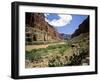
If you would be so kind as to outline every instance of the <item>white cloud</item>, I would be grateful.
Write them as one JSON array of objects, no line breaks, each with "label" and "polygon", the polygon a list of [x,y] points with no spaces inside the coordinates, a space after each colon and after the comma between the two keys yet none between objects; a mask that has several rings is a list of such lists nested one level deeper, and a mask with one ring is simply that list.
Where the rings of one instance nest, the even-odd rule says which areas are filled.
[{"label": "white cloud", "polygon": [[[58,15],[59,17],[59,19],[54,19],[51,21],[46,18],[45,17],[45,21],[49,23],[51,25],[57,27],[61,27],[66,25],[69,24],[72,19],[72,16],[70,15]],[[48,15],[47,13],[46,16]]]},{"label": "white cloud", "polygon": [[51,14],[48,13],[45,13],[44,16],[46,17]]}]

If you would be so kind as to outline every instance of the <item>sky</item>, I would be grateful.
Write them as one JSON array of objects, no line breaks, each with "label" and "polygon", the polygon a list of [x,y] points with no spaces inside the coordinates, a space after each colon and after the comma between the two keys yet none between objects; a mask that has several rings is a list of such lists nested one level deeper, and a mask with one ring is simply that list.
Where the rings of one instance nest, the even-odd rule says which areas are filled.
[{"label": "sky", "polygon": [[69,34],[73,34],[76,29],[78,29],[79,25],[89,16],[87,15],[78,15],[64,14],[50,13],[45,13],[44,15],[45,17],[45,21],[49,23],[47,24],[49,24],[55,28],[59,33]]}]

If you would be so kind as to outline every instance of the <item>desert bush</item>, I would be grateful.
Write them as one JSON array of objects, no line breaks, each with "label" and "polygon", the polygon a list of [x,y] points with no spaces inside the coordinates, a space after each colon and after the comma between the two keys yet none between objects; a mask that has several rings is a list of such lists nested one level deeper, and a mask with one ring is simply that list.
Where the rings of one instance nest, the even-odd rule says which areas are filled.
[{"label": "desert bush", "polygon": [[30,53],[26,54],[26,59],[31,61],[32,62],[37,60],[41,58],[41,55],[37,52],[33,53]]},{"label": "desert bush", "polygon": [[79,54],[72,54],[74,55],[69,58],[70,62],[66,65],[82,65],[82,60],[85,59],[88,54],[88,50],[87,49],[83,49],[83,48],[79,50]]},{"label": "desert bush", "polygon": [[63,48],[59,49],[59,53],[63,56],[65,51],[66,51],[66,48],[65,47],[61,47]]},{"label": "desert bush", "polygon": [[59,48],[59,49],[63,47],[66,48],[67,48],[69,47],[65,44],[60,44],[56,45],[51,45],[46,48],[49,49],[54,49]]},{"label": "desert bush", "polygon": [[52,56],[56,56],[50,60],[49,59],[49,64],[50,68],[52,66],[61,66],[62,64],[60,60],[60,57],[58,57],[57,58],[56,51],[58,55],[59,56],[59,54],[64,55],[64,53],[68,47],[66,44],[60,44],[58,45],[53,45],[49,46],[46,48],[33,49],[30,51],[26,51],[26,57],[25,55],[26,60],[28,60],[32,62],[36,61],[40,61],[38,60],[43,59],[44,56],[49,54],[51,53],[54,54],[52,53],[56,54]]},{"label": "desert bush", "polygon": [[62,66],[62,64],[59,59],[55,58],[51,58],[53,59],[49,60],[48,65],[50,67],[55,67]]},{"label": "desert bush", "polygon": [[71,47],[72,43],[72,41],[67,41],[66,44],[67,46]]},{"label": "desert bush", "polygon": [[26,51],[26,56],[24,57],[32,62],[33,61],[40,60],[38,59],[42,58],[43,55],[47,55],[47,51],[48,53],[47,49],[43,48],[39,48],[41,49],[34,49],[29,52],[30,51]]},{"label": "desert bush", "polygon": [[51,67],[56,67],[63,66],[63,64],[61,60],[61,56],[57,55],[55,56],[51,59],[48,61],[48,66]]},{"label": "desert bush", "polygon": [[49,50],[56,49],[58,47],[55,45],[50,45],[52,46],[48,46],[47,49]]}]

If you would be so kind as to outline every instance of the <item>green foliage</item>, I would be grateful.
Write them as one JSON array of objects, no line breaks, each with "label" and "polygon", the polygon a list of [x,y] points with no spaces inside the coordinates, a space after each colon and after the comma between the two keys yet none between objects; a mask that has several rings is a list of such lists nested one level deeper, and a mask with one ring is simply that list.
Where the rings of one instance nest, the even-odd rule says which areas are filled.
[{"label": "green foliage", "polygon": [[65,52],[67,48],[63,47],[60,49],[59,48],[59,53],[62,55],[64,55],[64,51]]},{"label": "green foliage", "polygon": [[62,64],[59,58],[58,57],[56,58],[51,58],[53,59],[49,60],[48,65],[50,67],[55,67],[62,66]]},{"label": "green foliage", "polygon": [[[62,42],[54,42],[56,43],[49,41],[41,41],[35,42],[34,40],[33,45],[42,45],[46,44],[47,45],[48,43],[48,47],[46,48],[33,49],[30,51],[26,51],[26,57],[25,55],[26,60],[28,60],[31,64],[31,62],[36,63],[38,63],[42,64],[41,61],[41,60],[46,59],[47,65],[45,66],[52,67],[67,66],[74,66],[81,65],[86,62],[86,63],[89,63],[87,62],[86,61],[87,57],[89,57],[89,33],[84,33],[80,34],[80,35],[73,38],[69,40],[63,41],[61,41],[65,43],[63,44],[60,43]],[[76,46],[75,52],[74,52],[73,51],[72,46],[71,48],[72,44],[74,44],[78,45],[79,47]],[[43,62],[45,62],[46,61],[42,61]],[[75,53],[76,54],[72,54],[74,53]],[[38,67],[37,65],[36,67]],[[46,64],[44,63],[43,64]]]},{"label": "green foliage", "polygon": [[41,58],[43,56],[41,55],[46,55],[47,53],[47,49],[43,48],[39,48],[41,49],[34,49],[30,51],[31,52],[26,51],[26,57],[25,55],[26,59],[27,59],[31,61],[31,62],[34,61],[35,61]]},{"label": "green foliage", "polygon": [[89,53],[87,49],[80,49],[79,52],[79,54],[73,54],[73,56],[71,56],[69,60],[70,60],[70,63],[66,65],[81,65],[82,64],[82,60],[85,59],[85,58],[88,54]]},{"label": "green foliage", "polygon": [[67,46],[71,47],[72,43],[72,41],[67,41],[66,44]]},{"label": "green foliage", "polygon": [[59,49],[63,47],[66,47],[64,48],[69,47],[65,44],[61,44],[57,45],[51,45],[46,48],[49,49],[54,49],[59,48]]},{"label": "green foliage", "polygon": [[26,54],[26,59],[30,60],[32,62],[37,60],[41,58],[40,54],[37,52],[33,53],[33,52]]},{"label": "green foliage", "polygon": [[[64,53],[67,49],[69,47],[65,44],[61,44],[57,45],[53,45],[49,46],[46,48],[44,48],[34,49],[29,52],[30,51],[26,51],[26,58],[25,56],[26,59],[32,61],[30,62],[38,60],[41,58],[43,57],[41,56],[44,56],[48,54],[49,54],[50,50],[52,51],[50,52],[58,51],[59,54],[64,55]],[[59,63],[59,60],[56,59],[58,58],[56,58],[53,65],[57,65],[58,67]],[[51,60],[51,62],[52,62],[52,61]]]},{"label": "green foliage", "polygon": [[53,50],[51,51],[55,50],[59,52],[59,53],[63,55],[65,51],[69,48],[66,44],[59,44],[61,45],[56,45],[48,46],[47,49],[49,50]]}]

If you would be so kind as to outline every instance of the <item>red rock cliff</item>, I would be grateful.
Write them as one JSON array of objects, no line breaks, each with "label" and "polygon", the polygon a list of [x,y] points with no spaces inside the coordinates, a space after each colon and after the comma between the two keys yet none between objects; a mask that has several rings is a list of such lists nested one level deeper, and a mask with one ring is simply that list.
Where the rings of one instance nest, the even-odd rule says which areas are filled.
[{"label": "red rock cliff", "polygon": [[36,41],[57,41],[61,40],[60,35],[55,29],[54,27],[50,25],[46,22],[45,23],[45,19],[43,18],[45,18],[43,14],[41,13],[26,13],[26,24],[25,22],[26,26],[26,38],[27,38],[26,41],[29,41],[28,39],[30,39],[28,38],[31,37],[29,42]]}]

